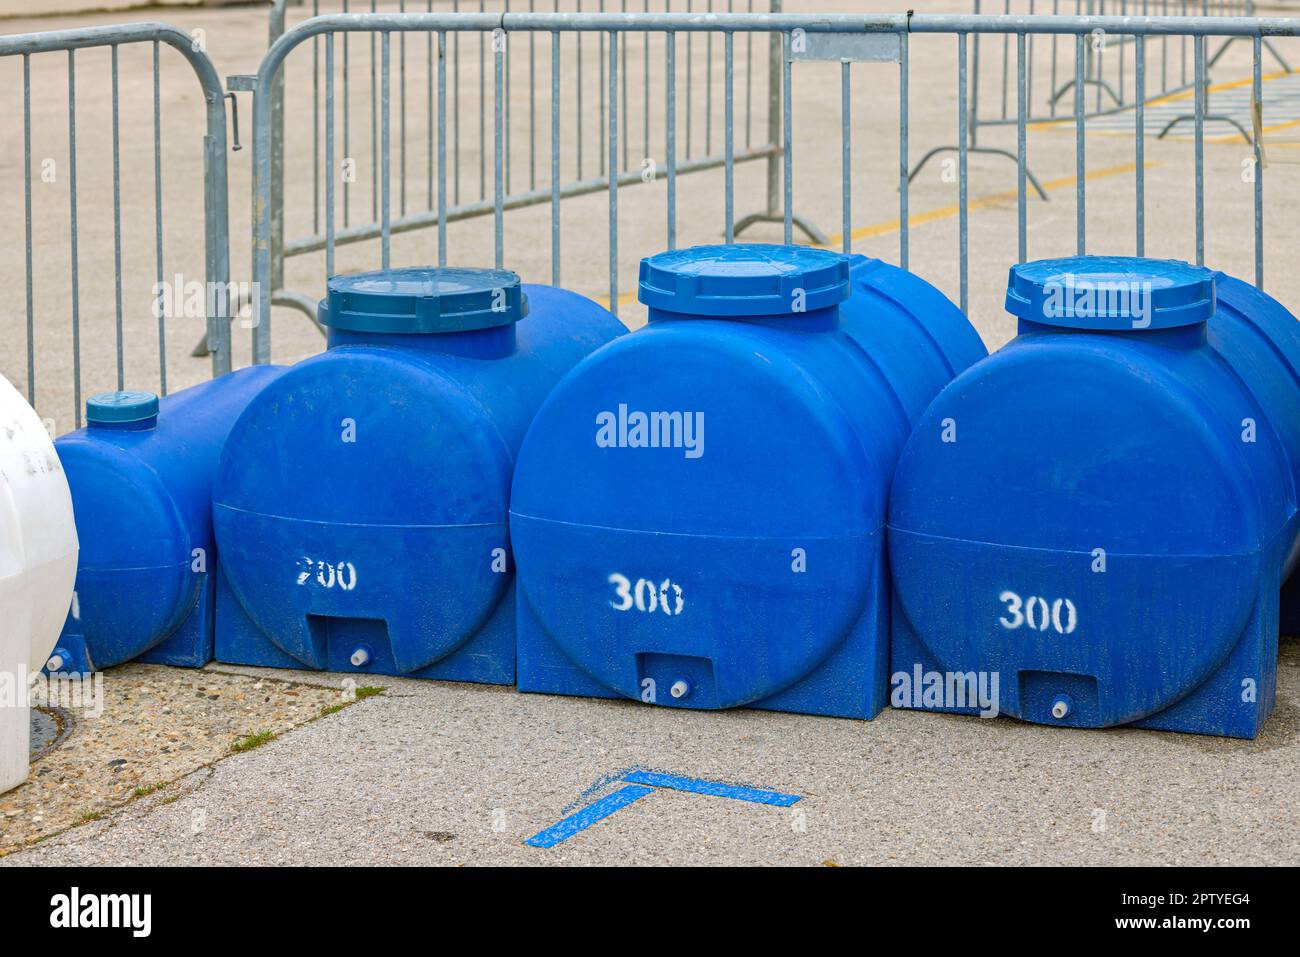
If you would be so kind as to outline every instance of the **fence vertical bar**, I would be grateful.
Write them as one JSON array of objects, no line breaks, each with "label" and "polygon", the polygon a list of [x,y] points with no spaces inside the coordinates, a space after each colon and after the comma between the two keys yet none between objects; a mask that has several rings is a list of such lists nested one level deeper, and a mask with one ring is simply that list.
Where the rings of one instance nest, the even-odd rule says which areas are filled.
[{"label": "fence vertical bar", "polygon": [[[1180,74],[1181,83],[1184,88],[1187,84],[1187,37],[1184,33],[1180,38],[1181,63]],[[1185,16],[1187,12],[1187,0],[1181,0],[1179,13]]]},{"label": "fence vertical bar", "polygon": [[[1160,42],[1160,92],[1166,92],[1169,88],[1169,38],[1161,35]],[[1169,17],[1169,0],[1161,0],[1161,17]]]},{"label": "fence vertical bar", "polygon": [[[578,182],[582,182],[582,88],[585,84],[582,74],[582,34],[579,30],[573,46],[577,47],[577,107],[573,113],[573,125],[577,126],[577,176]],[[582,12],[582,0],[577,0],[576,6],[578,14]]]},{"label": "fence vertical bar", "polygon": [[[529,37],[529,190],[536,190],[536,101],[535,34],[530,32]],[[535,11],[535,0],[529,0],[529,12]]]},{"label": "fence vertical bar", "polygon": [[325,160],[326,169],[332,172],[326,178],[325,191],[325,227],[326,233],[325,264],[327,280],[334,275],[335,234],[335,178],[332,171],[335,165],[334,98],[334,50],[335,36],[332,32],[325,35]]},{"label": "fence vertical bar", "polygon": [[[631,125],[628,92],[628,86],[630,75],[629,58],[627,53],[628,35],[626,31],[620,34],[621,55],[623,66],[621,77],[621,111],[623,119],[622,132],[623,162],[619,170],[624,170],[629,167],[630,151],[630,131]],[[627,0],[623,0],[622,5],[623,12],[627,12]]]},{"label": "fence vertical bar", "polygon": [[[650,114],[651,110],[650,99],[650,33],[647,31],[642,34],[643,40],[643,159],[648,159],[651,155],[650,137],[651,133],[651,125]],[[644,0],[644,10],[645,14],[650,14],[650,0]]]},{"label": "fence vertical bar", "polygon": [[[407,108],[405,31],[399,34],[399,208],[399,215],[405,216],[407,209]],[[405,13],[405,0],[401,1],[399,11]]]},{"label": "fence vertical bar", "polygon": [[1086,250],[1086,216],[1085,167],[1086,161],[1084,137],[1084,95],[1083,91],[1085,44],[1084,37],[1080,33],[1076,38],[1075,79],[1075,136],[1076,158],[1076,254],[1082,256]]},{"label": "fence vertical bar", "polygon": [[[1028,38],[1028,47],[1026,65],[1026,85],[1028,90],[1027,107],[1027,116],[1032,119],[1033,113],[1033,87],[1034,46],[1036,34],[1030,34]],[[1036,13],[1034,0],[1029,1],[1029,13],[1032,17]]]},{"label": "fence vertical bar", "polygon": [[[512,71],[509,67],[509,49],[507,45],[501,52],[502,59],[503,87],[504,91],[502,100],[503,120],[503,188],[505,194],[511,192],[512,165],[510,161],[513,155],[511,148],[513,101],[511,89]],[[510,13],[510,0],[503,0],[504,13]]]},{"label": "fence vertical bar", "polygon": [[969,117],[967,111],[968,99],[968,74],[967,53],[968,35],[963,32],[958,34],[958,112],[959,134],[959,242],[960,308],[963,314],[968,314],[969,305],[968,296],[968,130]]},{"label": "fence vertical bar", "polygon": [[[1095,109],[1098,114],[1102,111],[1102,94],[1104,82],[1104,69],[1105,65],[1104,56],[1106,50],[1105,39],[1103,36],[1100,43],[1089,44],[1089,48],[1095,56],[1089,56],[1088,63],[1090,70],[1095,70],[1096,88],[1096,96]],[[1103,14],[1105,0],[1099,0]]]},{"label": "fence vertical bar", "polygon": [[619,311],[617,265],[618,243],[618,182],[617,169],[618,123],[617,91],[618,55],[617,34],[609,32],[609,107],[608,150],[609,226],[609,308],[617,318]]},{"label": "fence vertical bar", "polygon": [[[692,154],[692,111],[694,99],[693,92],[693,32],[686,32],[686,76],[685,119],[685,157],[689,161]],[[693,6],[692,0],[687,0],[686,5],[687,13],[692,12]]]},{"label": "fence vertical bar", "polygon": [[504,181],[503,129],[504,104],[503,99],[503,82],[505,47],[508,41],[505,32],[498,27],[493,33],[494,75],[494,218],[495,267],[502,269],[504,265],[504,225],[503,221]]},{"label": "fence vertical bar", "polygon": [[1195,224],[1196,262],[1198,266],[1204,264],[1204,128],[1205,106],[1205,44],[1203,35],[1197,35],[1194,40],[1195,100],[1194,118],[1195,122]]},{"label": "fence vertical bar", "polygon": [[[977,114],[980,88],[980,59],[981,35],[976,33],[973,39],[972,61],[973,69],[973,92],[970,98],[970,117],[968,125],[970,140],[969,145],[976,145],[978,133],[978,118]],[[980,0],[975,0],[975,12],[978,16],[982,12]],[[1005,78],[1005,68],[1003,72]]]},{"label": "fence vertical bar", "polygon": [[[606,33],[598,33],[598,70],[599,74],[597,87],[598,93],[598,120],[597,129],[599,138],[601,131],[606,130],[605,98],[606,94],[606,53],[605,49]],[[602,178],[606,172],[605,166],[606,160],[605,149],[597,149],[599,174]],[[598,12],[605,13],[605,0],[598,0]],[[688,78],[689,76],[689,59],[688,61]],[[688,137],[689,135],[689,119],[688,121]]]},{"label": "fence vertical bar", "polygon": [[783,133],[783,242],[788,245],[793,243],[792,197],[793,185],[792,156],[792,75],[790,55],[791,33],[782,32],[782,81],[783,103],[782,115]]},{"label": "fence vertical bar", "polygon": [[115,329],[117,360],[117,387],[119,391],[125,389],[123,311],[122,300],[122,250],[121,205],[120,142],[120,107],[119,84],[118,47],[115,43],[110,49],[111,91],[111,126],[114,227],[114,255]]},{"label": "fence vertical bar", "polygon": [[387,31],[383,31],[381,39],[382,73],[381,84],[381,120],[382,126],[381,169],[381,268],[386,270],[390,267],[391,225],[391,193],[390,170],[391,151],[390,130],[390,43],[391,34]]},{"label": "fence vertical bar", "polygon": [[725,195],[724,199],[725,217],[725,242],[730,245],[734,240],[734,100],[733,75],[734,33],[728,30],[724,35],[724,104],[725,118],[724,143]]},{"label": "fence vertical bar", "polygon": [[[320,119],[319,84],[320,80],[319,67],[319,37],[313,37],[312,46],[313,59],[312,66],[312,89],[313,131],[312,137],[313,151],[313,233],[320,233],[320,201],[321,197],[320,182]],[[313,0],[313,16],[319,15],[319,0]]]},{"label": "fence vertical bar", "polygon": [[81,428],[81,371],[78,230],[77,199],[76,100],[75,50],[68,49],[68,121],[70,228],[71,260],[70,266],[71,296],[71,319],[73,344],[74,392],[74,428]]},{"label": "fence vertical bar", "polygon": [[[460,83],[461,63],[459,53],[461,33],[457,32],[453,34],[453,58],[455,65],[453,80],[453,146],[452,153],[454,166],[453,201],[458,205],[461,198],[460,124]],[[453,12],[459,12],[459,0],[453,0]],[[440,222],[444,217],[440,213]]]},{"label": "fence vertical bar", "polygon": [[[486,198],[486,161],[487,151],[486,128],[486,65],[485,50],[486,38],[481,31],[479,37],[479,145],[480,200]],[[484,12],[485,8],[484,1],[480,0],[479,7],[479,12]]]},{"label": "fence vertical bar", "polygon": [[[712,154],[712,114],[713,96],[712,83],[713,61],[712,53],[713,47],[713,33],[709,31],[706,35],[706,55],[705,98],[705,139],[706,145],[705,156]],[[713,12],[713,0],[706,0],[707,12],[711,16]]]},{"label": "fence vertical bar", "polygon": [[[745,36],[746,42],[746,117],[745,122],[746,134],[745,141],[747,150],[752,146],[753,92],[753,32],[746,32]],[[754,0],[748,0],[747,7],[747,12],[751,14],[754,12]]]},{"label": "fence vertical bar", "polygon": [[[773,30],[769,35],[769,47],[767,113],[767,143],[774,144],[780,140],[782,132],[780,104],[781,100],[780,91],[782,74],[780,63],[783,56],[784,36]],[[769,216],[775,214],[779,198],[779,188],[781,159],[774,153],[767,159],[767,184],[766,211]],[[769,0],[772,14],[779,14],[782,10],[782,0]],[[688,86],[688,118],[690,91]]]},{"label": "fence vertical bar", "polygon": [[[378,181],[379,173],[379,163],[378,146],[379,140],[377,95],[378,87],[376,75],[377,59],[375,33],[370,32],[370,87],[371,109],[371,175],[372,197],[372,222],[379,218],[380,185]],[[372,13],[376,12],[376,0],[371,0],[370,9]],[[279,75],[283,78],[283,70]]]},{"label": "fence vertical bar", "polygon": [[27,354],[27,394],[29,405],[36,406],[35,391],[33,271],[33,262],[31,164],[31,106],[30,83],[30,55],[25,53],[23,59],[24,156],[25,249],[26,350]]},{"label": "fence vertical bar", "polygon": [[[446,32],[441,30],[438,34],[438,71],[437,86],[438,110],[438,263],[441,268],[447,265],[447,162],[446,107]],[[459,163],[457,158],[456,163],[458,171]]]},{"label": "fence vertical bar", "polygon": [[[1057,112],[1057,67],[1058,35],[1053,32],[1051,42],[1050,94],[1049,105],[1049,116],[1055,117]],[[1052,15],[1055,16],[1059,14],[1059,0],[1053,0]]]},{"label": "fence vertical bar", "polygon": [[[343,36],[342,67],[342,120],[343,124],[342,141],[343,162],[348,165],[353,163],[350,150],[350,112],[349,73],[350,55],[349,44],[350,34],[345,32]],[[350,183],[354,176],[344,176],[343,181],[343,224],[346,229],[350,223]],[[343,1],[343,12],[348,13],[348,0]],[[331,170],[329,176],[337,176],[337,170]],[[356,169],[353,164],[350,169]]]},{"label": "fence vertical bar", "polygon": [[[269,94],[271,98],[272,121],[271,160],[271,266],[269,294],[284,288],[284,161],[284,74],[282,70],[271,81]],[[285,4],[274,4],[272,10],[272,16],[270,24],[270,38],[272,42],[284,32],[286,12]]]},{"label": "fence vertical bar", "polygon": [[[156,40],[152,44],[153,64],[153,142],[156,282],[158,294],[162,294],[164,279],[163,201],[162,184],[161,151],[160,43]],[[158,329],[160,395],[167,395],[165,310],[156,305]]]},{"label": "fence vertical bar", "polygon": [[850,62],[846,59],[841,61],[842,165],[842,251],[847,254],[851,251],[851,147],[852,143],[851,126],[850,75]]},{"label": "fence vertical bar", "polygon": [[[228,181],[226,157],[226,112],[219,79],[210,74],[206,82],[207,133],[204,137],[204,162],[205,266],[208,280],[219,288],[228,289],[230,278]],[[229,296],[221,296],[219,310],[206,310],[207,342],[212,359],[212,376],[218,377],[231,371],[231,310]],[[254,304],[261,303],[260,294],[265,290],[268,312],[271,289],[268,274],[259,277],[264,281],[256,286]],[[208,68],[216,74],[209,60]],[[269,203],[270,196],[264,196],[264,201]]]},{"label": "fence vertical bar", "polygon": [[561,130],[560,101],[561,33],[555,30],[552,34],[551,57],[551,176],[552,285],[559,287],[561,283],[561,188],[560,140]]},{"label": "fence vertical bar", "polygon": [[1017,203],[1018,225],[1018,263],[1024,263],[1027,258],[1027,214],[1026,181],[1027,146],[1026,137],[1027,90],[1026,77],[1026,38],[1024,32],[1018,32],[1016,36],[1017,74]]},{"label": "fence vertical bar", "polygon": [[1137,35],[1135,39],[1135,122],[1136,126],[1135,145],[1135,250],[1138,257],[1145,257],[1145,112],[1146,90],[1146,35]]},{"label": "fence vertical bar", "polygon": [[[584,116],[583,101],[583,92],[584,88],[582,48],[583,33],[579,31],[576,35],[576,63],[577,89],[575,116],[576,136],[575,140],[576,160],[576,179],[582,181],[584,152],[583,147],[583,120]],[[578,13],[582,12],[582,0],[576,0],[576,9]]]},{"label": "fence vertical bar", "polygon": [[668,31],[665,38],[666,74],[666,126],[665,130],[667,177],[667,245],[669,250],[676,249],[676,177],[676,95],[675,32]]},{"label": "fence vertical bar", "polygon": [[[1001,115],[1003,120],[1007,119],[1008,111],[1008,84],[1010,71],[1009,66],[1010,56],[1009,52],[1010,46],[1010,36],[1006,33],[1002,34],[1002,66]],[[1004,0],[1003,15],[1010,15],[1011,9],[1011,0]],[[977,104],[979,100],[975,97],[976,110],[973,116],[973,121],[978,122]],[[978,90],[978,79],[975,79],[976,86]]]},{"label": "fence vertical bar", "polygon": [[[1117,91],[1119,95],[1119,103],[1124,104],[1124,100],[1126,57],[1126,47],[1122,36],[1119,41],[1119,58]],[[1127,0],[1120,0],[1120,16],[1127,19],[1128,15],[1127,8]]]},{"label": "fence vertical bar", "polygon": [[899,95],[899,210],[900,268],[908,270],[910,229],[909,216],[909,173],[910,169],[909,148],[909,46],[910,34],[905,30],[900,32]]},{"label": "fence vertical bar", "polygon": [[[426,93],[427,116],[426,121],[426,155],[427,159],[426,182],[426,209],[430,211],[434,208],[434,166],[435,156],[434,133],[435,124],[434,109],[435,94],[434,89],[434,34],[431,30],[426,36],[426,80],[427,84]],[[432,0],[427,0],[427,12],[432,13]],[[439,66],[442,60],[442,53],[439,49]]]},{"label": "fence vertical bar", "polygon": [[1262,85],[1261,68],[1262,38],[1256,35],[1253,39],[1252,90],[1252,132],[1254,167],[1254,227],[1255,285],[1263,291],[1264,285],[1263,260],[1264,251],[1263,220],[1263,176],[1264,168],[1262,146]]}]

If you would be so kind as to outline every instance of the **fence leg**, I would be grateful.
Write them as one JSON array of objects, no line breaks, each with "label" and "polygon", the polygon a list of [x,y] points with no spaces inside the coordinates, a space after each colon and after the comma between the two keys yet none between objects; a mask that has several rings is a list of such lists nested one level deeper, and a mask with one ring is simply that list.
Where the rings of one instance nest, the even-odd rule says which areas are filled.
[{"label": "fence leg", "polygon": [[[926,152],[916,165],[908,174],[907,179],[910,184],[918,174],[931,158],[945,152],[960,152],[960,145],[945,145],[933,148]],[[972,147],[967,148],[967,153],[977,153],[1005,157],[1018,166],[1019,162],[1016,153],[1002,149],[990,147]],[[1034,173],[1026,167],[1025,172],[1026,178],[1033,187],[1038,196],[1044,201],[1050,200]]]}]

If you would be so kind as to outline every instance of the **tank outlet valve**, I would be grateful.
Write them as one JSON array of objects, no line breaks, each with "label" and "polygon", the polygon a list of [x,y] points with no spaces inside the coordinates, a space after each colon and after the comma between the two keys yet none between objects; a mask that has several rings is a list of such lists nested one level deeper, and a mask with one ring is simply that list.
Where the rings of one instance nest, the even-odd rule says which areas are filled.
[{"label": "tank outlet valve", "polygon": [[1051,713],[1054,718],[1058,720],[1062,720],[1070,714],[1071,710],[1069,699],[1063,696],[1057,698],[1052,705]]},{"label": "tank outlet valve", "polygon": [[47,670],[52,673],[58,673],[65,667],[68,661],[67,653],[62,649],[56,649],[50,656],[46,663]]},{"label": "tank outlet valve", "polygon": [[670,694],[675,699],[681,699],[689,696],[691,689],[689,681],[679,678],[670,686]]},{"label": "tank outlet valve", "polygon": [[353,666],[358,668],[363,667],[370,663],[372,659],[371,651],[366,646],[358,646],[351,654],[350,661]]}]

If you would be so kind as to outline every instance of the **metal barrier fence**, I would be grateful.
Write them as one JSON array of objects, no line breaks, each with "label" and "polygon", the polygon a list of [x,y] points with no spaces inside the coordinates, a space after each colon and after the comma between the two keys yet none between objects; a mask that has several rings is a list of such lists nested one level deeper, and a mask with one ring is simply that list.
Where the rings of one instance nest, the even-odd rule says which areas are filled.
[{"label": "metal barrier fence", "polygon": [[[114,273],[114,341],[116,357],[116,388],[125,389],[124,260],[144,261],[123,245],[123,207],[136,200],[123,196],[120,127],[119,48],[143,44],[152,46],[153,249],[154,297],[166,282],[167,253],[164,226],[160,49],[167,45],[181,54],[197,79],[205,111],[203,211],[206,325],[212,348],[212,375],[230,371],[230,263],[227,182],[225,93],[214,65],[189,34],[163,23],[140,23],[0,37],[0,59],[22,57],[23,176],[25,223],[26,390],[29,401],[38,408],[36,349],[34,345],[38,321],[34,293],[32,88],[32,57],[42,54],[66,53],[68,117],[67,121],[70,267],[68,292],[72,345],[72,394],[75,426],[80,427],[82,415],[83,337],[81,290],[77,132],[78,51],[102,47],[110,51],[112,206]],[[164,313],[158,312],[158,385],[165,395],[168,386]]]},{"label": "metal barrier fence", "polygon": [[[1115,36],[1098,28],[1086,39],[1082,78],[1076,78],[1072,64],[1061,62],[1073,53],[1057,33],[1049,36],[1029,33],[1024,82],[1026,87],[1025,105],[1030,122],[1058,117],[1077,82],[1090,92],[1083,105],[1087,117],[1133,109],[1137,95],[1135,59],[1136,35]],[[1014,152],[979,143],[980,128],[1016,125],[1018,83],[1011,57],[1013,34],[1006,32],[988,39],[994,49],[987,51],[979,32],[972,35],[968,148],[972,152],[1016,160]],[[1009,16],[1062,15],[1097,17],[1112,16],[1253,17],[1256,8],[1253,0],[973,0],[973,12]],[[1145,53],[1146,66],[1143,94],[1147,102],[1193,88],[1194,36],[1161,34]],[[912,168],[913,179],[933,157],[958,150],[953,143],[932,147]],[[1239,37],[1225,36],[1205,63],[1211,69]],[[1039,41],[1050,45],[1047,68],[1035,70],[1035,45]],[[1289,63],[1266,37],[1262,49],[1287,72],[1292,72]],[[1178,123],[1195,121],[1191,113],[1168,120],[1162,135]],[[1208,117],[1237,126],[1248,141],[1250,134],[1229,116]],[[1028,178],[1042,199],[1047,199],[1031,170]]]},{"label": "metal barrier fence", "polygon": [[[1017,15],[1152,17],[1254,17],[1255,0],[1015,0],[974,0],[974,13]],[[1133,107],[1136,94],[1131,48],[1136,46],[1136,35],[1113,37],[1105,31],[1095,32],[1085,47],[1083,84],[1094,97],[1091,106],[1085,98],[1085,112],[1091,116]],[[974,143],[980,126],[1015,124],[1014,105],[1009,99],[1015,88],[1010,59],[1011,36],[1006,34],[994,39],[995,99],[992,109],[981,109],[981,37],[973,36],[970,132]],[[1147,100],[1192,88],[1193,36],[1163,34],[1147,53]],[[1061,53],[1055,35],[1044,39],[1051,44],[1049,71],[1036,77],[1033,70],[1035,35],[1029,36],[1026,106],[1030,120],[1056,117],[1059,105],[1076,83],[1073,71],[1060,66]],[[1225,37],[1205,63],[1211,69],[1237,38]],[[1263,49],[1290,73],[1290,67],[1278,51],[1266,38]]]},{"label": "metal barrier fence", "polygon": [[[348,32],[342,32],[340,52],[341,156],[369,153],[369,203],[356,208],[357,183],[342,181],[341,226],[333,235],[336,246],[380,238],[380,85],[397,98],[396,213],[389,226],[396,233],[495,213],[495,184],[489,180],[488,85],[495,55],[487,32],[464,38],[457,29],[438,53],[438,70],[446,69],[451,96],[448,204],[443,214],[434,210],[434,47],[432,30],[408,57],[415,85],[408,87],[407,30],[396,38],[396,76],[378,79],[378,32],[370,32],[360,65],[369,71],[369,114],[357,121],[350,111],[353,51]],[[574,104],[569,151],[573,159],[559,188],[564,199],[605,190],[607,162],[619,172],[621,186],[641,182],[640,160],[651,153],[651,41],[655,30],[641,33],[642,77],[624,67],[616,85],[606,84],[606,32],[574,31],[572,74],[538,80],[538,31],[528,31],[525,51],[506,45],[500,71],[504,86],[502,203],[506,211],[551,202],[551,190],[537,186],[547,157],[539,155],[538,92]],[[322,214],[322,38],[312,36],[312,233],[286,240],[284,170],[285,76],[278,72],[271,89],[271,302],[315,316],[315,298],[285,288],[284,260],[321,251],[326,244]],[[746,32],[741,51],[735,51],[743,100],[728,121],[743,144],[732,153],[731,163],[767,162],[767,187],[763,205],[736,223],[737,234],[756,222],[780,221],[780,43],[774,33],[755,58],[755,32]],[[727,159],[715,149],[722,139],[714,95],[715,33],[688,33],[678,55],[685,69],[681,106],[682,131],[675,168],[676,175],[719,169]],[[496,16],[538,12],[582,14],[610,12],[652,14],[650,0],[496,0],[438,0],[444,12]],[[662,11],[704,15],[756,10],[753,0],[653,0]],[[318,17],[324,5],[344,14],[379,10],[376,0],[297,1],[293,4]],[[285,33],[290,0],[274,0],[268,26],[272,46]],[[425,142],[422,158],[408,148],[408,119],[423,106]],[[527,151],[512,149],[512,112],[527,108]],[[620,152],[602,149],[612,112],[623,116]],[[433,0],[398,0],[384,4],[394,13],[434,12]],[[527,54],[526,90],[512,90],[511,56]],[[584,52],[598,63],[597,88],[585,92],[582,78]],[[813,242],[826,242],[817,225],[795,213],[793,223]],[[639,153],[635,152],[630,106],[634,99],[640,104]],[[619,33],[618,60],[627,65],[629,33]],[[782,0],[757,0],[767,13],[781,13]]]},{"label": "metal barrier fence", "polygon": [[[550,36],[552,89],[562,75],[561,37],[568,33],[605,34],[608,69],[607,169],[618,170],[620,35],[637,32],[662,34],[665,60],[666,244],[671,249],[676,241],[677,103],[675,56],[679,34],[719,33],[724,46],[724,142],[725,238],[735,237],[734,171],[738,158],[734,134],[734,47],[737,36],[769,34],[781,43],[781,206],[785,242],[793,241],[792,66],[799,60],[826,60],[841,63],[843,248],[848,251],[853,230],[851,205],[850,68],[857,61],[896,62],[899,72],[898,131],[899,263],[907,269],[909,256],[909,37],[914,34],[951,35],[957,46],[957,89],[960,303],[968,309],[968,190],[970,41],[974,35],[1012,36],[1017,66],[1018,258],[1026,256],[1026,209],[1027,41],[1033,36],[1058,37],[1074,45],[1075,225],[1077,253],[1086,253],[1085,76],[1088,37],[1100,29],[1111,37],[1134,37],[1135,103],[1135,212],[1137,253],[1145,252],[1145,104],[1148,44],[1163,38],[1191,37],[1193,54],[1195,180],[1193,185],[1196,261],[1204,262],[1204,145],[1206,41],[1209,37],[1246,38],[1252,42],[1252,100],[1257,135],[1260,122],[1263,39],[1300,35],[1300,20],[1284,18],[1015,17],[960,15],[848,15],[520,14],[349,14],[312,18],[282,35],[264,58],[256,79],[253,115],[253,179],[254,279],[265,289],[272,281],[273,98],[267,95],[290,52],[316,37],[324,37],[325,121],[325,169],[335,169],[334,78],[336,36],[356,33],[377,35],[380,49],[379,234],[382,266],[389,265],[391,236],[404,224],[392,217],[390,76],[392,34],[428,33],[439,51],[436,82],[437,130],[436,206],[431,219],[438,226],[438,262],[447,261],[447,224],[453,212],[448,193],[446,45],[457,34],[489,34],[493,40],[493,212],[496,264],[503,265],[503,216],[507,209],[504,154],[504,54],[510,34]],[[558,101],[551,105],[551,279],[561,282],[560,200],[566,195],[560,172],[562,145]],[[608,196],[609,303],[618,309],[619,191],[626,178],[607,175],[602,179]],[[1263,286],[1263,174],[1260,137],[1254,136],[1254,268],[1256,284]],[[325,177],[323,249],[326,275],[333,275],[335,246],[344,234],[335,227],[334,176]],[[262,296],[253,345],[255,362],[270,361],[271,301]]]}]

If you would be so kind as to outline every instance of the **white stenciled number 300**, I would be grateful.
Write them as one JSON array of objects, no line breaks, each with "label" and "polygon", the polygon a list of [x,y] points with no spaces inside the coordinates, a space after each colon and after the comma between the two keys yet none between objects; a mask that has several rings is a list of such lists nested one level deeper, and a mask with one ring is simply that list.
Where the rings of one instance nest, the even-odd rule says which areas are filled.
[{"label": "white stenciled number 300", "polygon": [[1033,595],[1023,598],[1018,594],[1008,590],[999,594],[999,601],[1004,605],[1004,613],[999,619],[999,623],[1010,631],[1023,626],[1035,631],[1044,632],[1050,628],[1059,634],[1065,635],[1074,632],[1078,623],[1077,609],[1069,598],[1057,598],[1050,601],[1044,597]]},{"label": "white stenciled number 300", "polygon": [[666,578],[658,584],[648,579],[640,578],[634,583],[627,577],[618,573],[612,573],[607,580],[614,588],[614,596],[609,603],[613,609],[623,612],[633,610],[650,613],[659,611],[666,615],[673,616],[681,614],[684,604],[684,597],[682,587]]}]

